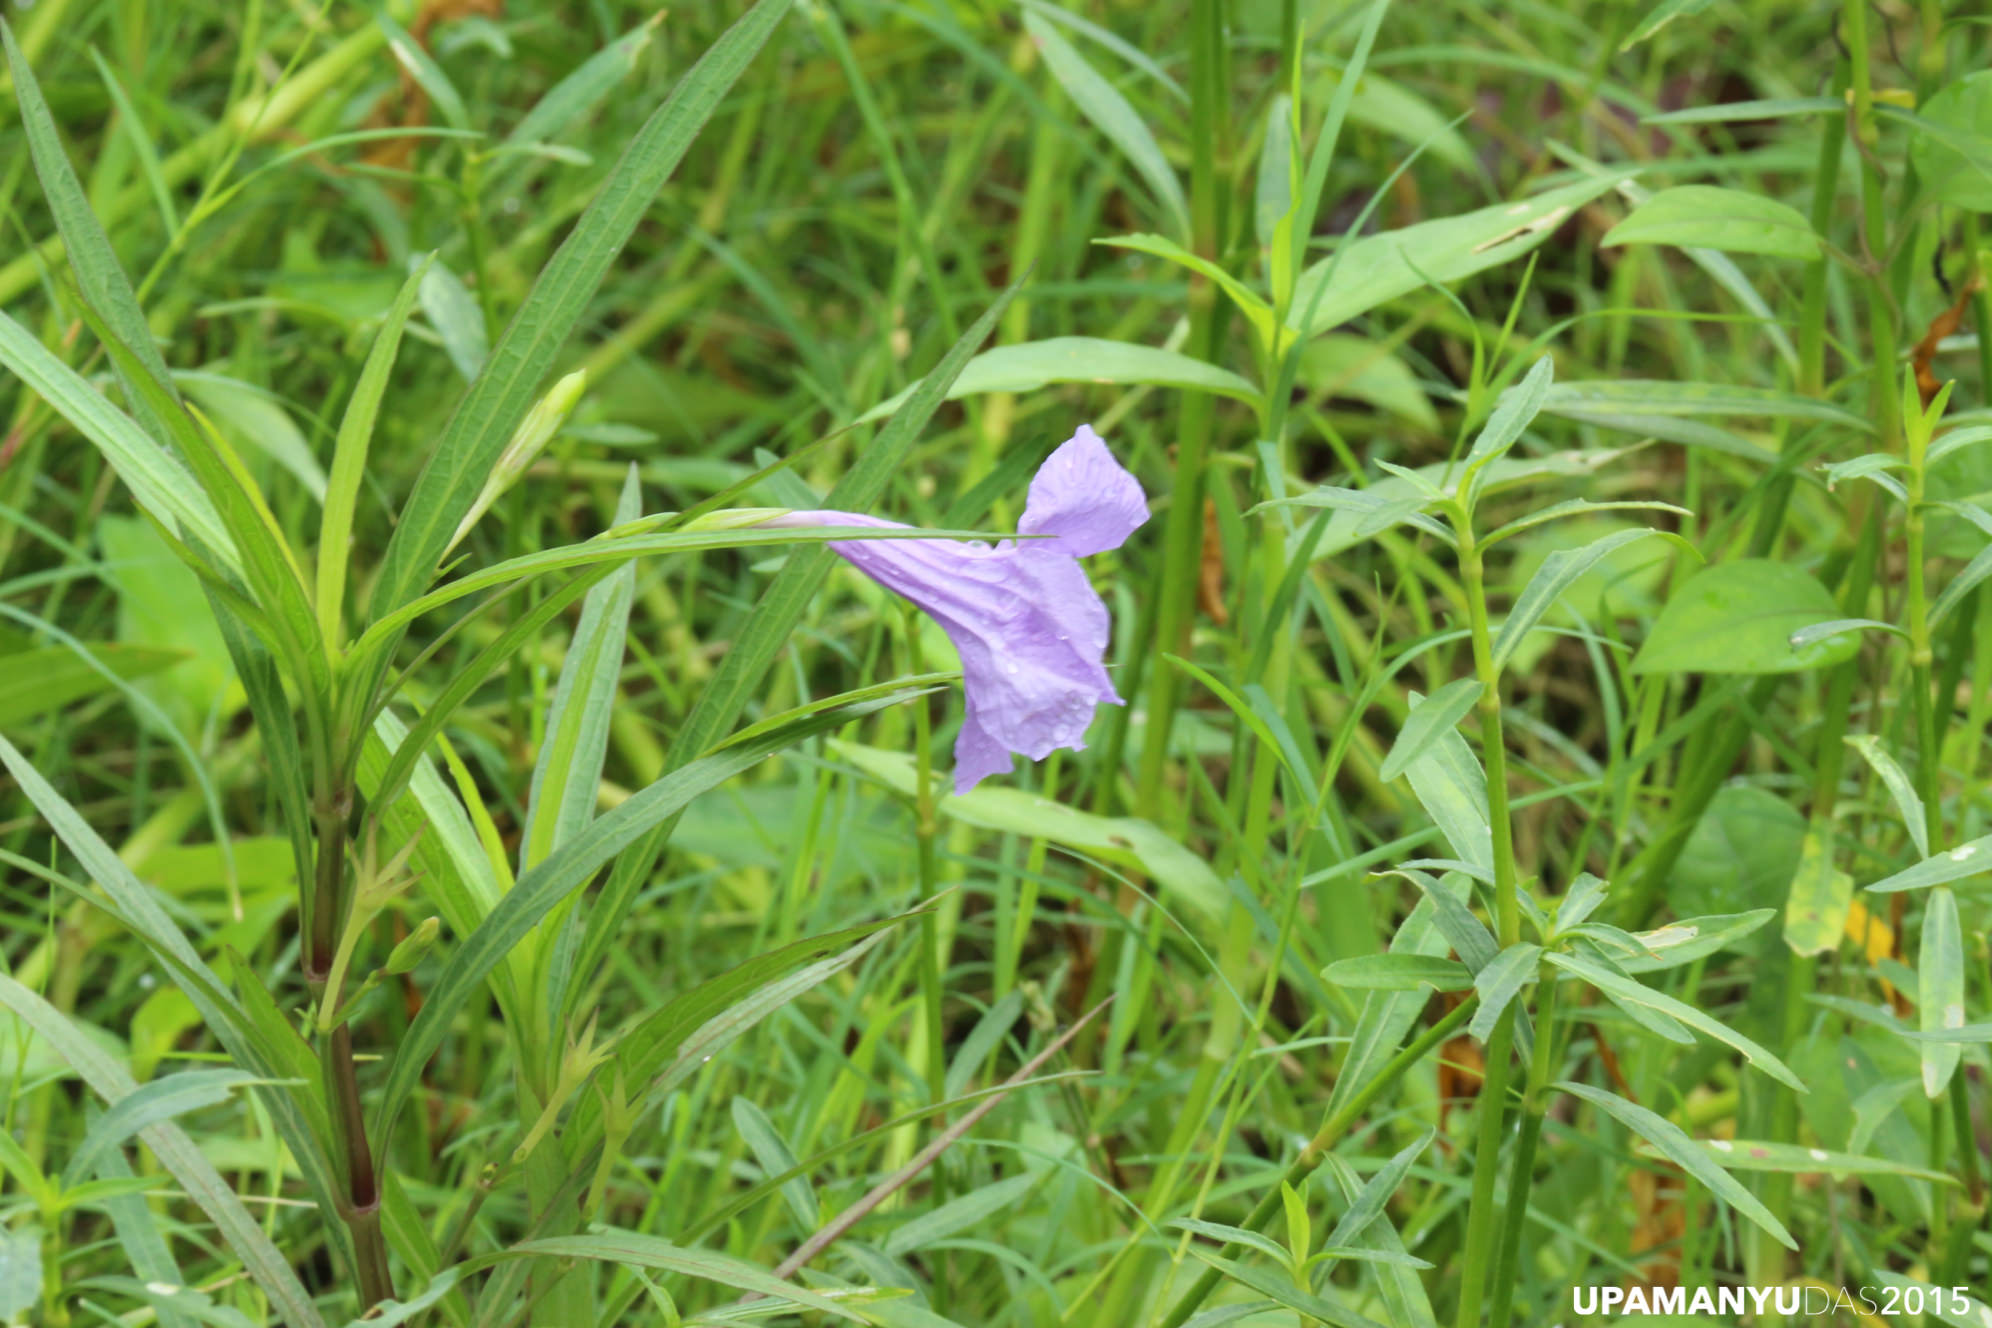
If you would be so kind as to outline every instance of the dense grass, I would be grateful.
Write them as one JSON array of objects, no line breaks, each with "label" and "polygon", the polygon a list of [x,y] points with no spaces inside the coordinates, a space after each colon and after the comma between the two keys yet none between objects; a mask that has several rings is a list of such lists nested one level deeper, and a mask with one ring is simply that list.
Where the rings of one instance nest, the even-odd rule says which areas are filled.
[{"label": "dense grass", "polygon": [[[45,0],[11,11],[0,126],[0,756],[1,1319],[44,1324],[343,1323],[392,1298],[386,1321],[468,1325],[775,1321],[990,1325],[1562,1323],[1575,1287],[1974,1288],[1987,1282],[1983,1048],[1992,1002],[1984,762],[1992,700],[1992,356],[1978,214],[1992,205],[1983,18],[1938,4],[1664,5],[803,3],[628,5],[205,6]],[[763,508],[858,510],[957,536],[1015,530],[1038,463],[1088,421],[1147,490],[1148,524],[1083,565],[1115,618],[1106,664],[1127,707],[1101,707],[1086,744],[949,796],[964,691],[943,630]],[[1992,1322],[1964,1293],[1894,1322]]]}]

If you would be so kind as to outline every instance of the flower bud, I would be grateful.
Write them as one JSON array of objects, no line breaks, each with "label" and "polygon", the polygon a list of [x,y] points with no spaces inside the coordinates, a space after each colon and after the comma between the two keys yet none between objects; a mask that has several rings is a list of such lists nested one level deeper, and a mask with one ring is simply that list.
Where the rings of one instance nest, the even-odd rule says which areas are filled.
[{"label": "flower bud", "polygon": [[439,935],[441,921],[435,915],[424,920],[406,937],[395,946],[383,967],[383,972],[390,975],[401,975],[415,968],[433,947]]},{"label": "flower bud", "polygon": [[586,387],[586,370],[578,370],[557,381],[542,399],[533,406],[497,460],[472,506],[460,523],[449,545],[453,549],[497,499],[516,482],[558,432],[579,401]]}]

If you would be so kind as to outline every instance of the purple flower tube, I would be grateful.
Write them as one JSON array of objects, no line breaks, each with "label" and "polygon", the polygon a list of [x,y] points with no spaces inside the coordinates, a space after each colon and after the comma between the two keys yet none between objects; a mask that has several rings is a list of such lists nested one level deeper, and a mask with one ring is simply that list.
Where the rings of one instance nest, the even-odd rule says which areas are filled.
[{"label": "purple flower tube", "polygon": [[[1148,517],[1145,494],[1090,426],[1082,426],[1043,463],[1031,482],[1019,534],[1049,537],[996,544],[951,540],[835,540],[829,547],[872,579],[915,604],[942,625],[961,657],[967,711],[956,743],[955,791],[964,794],[987,776],[1009,770],[1014,753],[1039,761],[1056,748],[1080,749],[1098,703],[1123,704],[1103,665],[1111,625],[1108,611],[1077,559],[1119,547]],[[907,530],[901,523],[841,511],[803,510],[771,518],[764,525],[789,528],[835,525]]]}]

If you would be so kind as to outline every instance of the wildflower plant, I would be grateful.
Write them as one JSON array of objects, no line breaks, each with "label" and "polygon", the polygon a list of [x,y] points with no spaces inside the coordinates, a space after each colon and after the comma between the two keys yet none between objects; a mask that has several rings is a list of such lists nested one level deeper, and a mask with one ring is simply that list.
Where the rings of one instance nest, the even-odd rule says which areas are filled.
[{"label": "wildflower plant", "polygon": [[414,5],[219,15],[41,0],[6,21],[0,196],[22,245],[0,268],[0,791],[1,1322],[532,1324],[781,1322],[1483,1328],[1562,1321],[1586,1284],[1829,1286],[1944,1297],[1945,1322],[1990,1322],[1984,1091],[1991,994],[1984,747],[1992,726],[1992,298],[1984,236],[1992,75],[1971,71],[1975,26],[1938,6],[1709,11],[1677,3],[1492,14],[1400,5],[944,6],[774,0],[617,22],[617,7]]}]

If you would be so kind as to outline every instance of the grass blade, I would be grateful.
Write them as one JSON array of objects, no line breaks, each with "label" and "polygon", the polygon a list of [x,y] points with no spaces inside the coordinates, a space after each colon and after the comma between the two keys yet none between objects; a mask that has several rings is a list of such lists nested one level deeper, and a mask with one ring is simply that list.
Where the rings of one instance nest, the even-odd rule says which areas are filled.
[{"label": "grass blade", "polygon": [[499,454],[537,396],[540,385],[618,253],[711,114],[787,11],[789,0],[760,0],[714,44],[635,135],[611,176],[541,274],[447,423],[402,509],[371,599],[376,617],[407,603],[430,581],[453,532],[469,510]]}]

